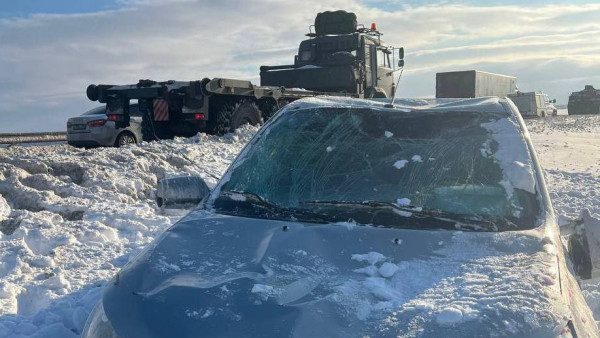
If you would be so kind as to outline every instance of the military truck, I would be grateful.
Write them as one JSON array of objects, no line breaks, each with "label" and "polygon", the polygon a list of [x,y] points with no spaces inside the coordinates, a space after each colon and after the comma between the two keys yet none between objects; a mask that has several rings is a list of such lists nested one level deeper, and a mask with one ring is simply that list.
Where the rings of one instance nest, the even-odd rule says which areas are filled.
[{"label": "military truck", "polygon": [[523,117],[537,117],[556,116],[558,112],[557,108],[553,104],[557,100],[550,100],[547,94],[540,92],[518,92],[515,94],[511,94],[507,96],[517,107]]},{"label": "military truck", "polygon": [[515,77],[491,73],[475,70],[469,70],[467,71],[457,71],[436,73],[436,98],[474,98],[486,96],[496,96],[503,97],[516,92],[516,79]]},{"label": "military truck", "polygon": [[143,114],[142,128],[143,138],[147,141],[178,136],[190,136],[200,132],[220,135],[229,132],[245,123],[256,125],[266,120],[285,104],[300,98],[321,95],[330,95],[368,98],[393,96],[395,89],[393,78],[396,70],[395,58],[397,57],[399,70],[404,66],[404,49],[390,46],[383,42],[375,24],[368,28],[358,24],[356,14],[343,11],[318,13],[314,25],[309,27],[308,39],[301,42],[293,64],[278,66],[261,66],[260,71],[261,85],[257,86],[246,80],[218,78],[189,81],[164,81],[140,80],[137,84],[123,85],[89,85],[86,93],[90,100],[107,104],[107,113],[118,129],[128,126],[130,121],[129,102],[136,99]]},{"label": "military truck", "polygon": [[600,114],[600,90],[595,89],[592,85],[586,85],[582,91],[572,92],[569,97],[568,106],[568,115],[591,114]]}]

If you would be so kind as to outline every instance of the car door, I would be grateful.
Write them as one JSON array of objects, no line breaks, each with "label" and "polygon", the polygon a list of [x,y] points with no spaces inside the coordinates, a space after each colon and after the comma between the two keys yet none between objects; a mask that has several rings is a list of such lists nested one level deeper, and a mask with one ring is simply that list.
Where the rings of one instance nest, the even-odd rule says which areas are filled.
[{"label": "car door", "polygon": [[142,141],[142,133],[141,129],[142,119],[142,113],[140,112],[138,104],[132,104],[130,107],[130,126],[126,129],[132,132],[135,136],[137,141],[140,142]]}]

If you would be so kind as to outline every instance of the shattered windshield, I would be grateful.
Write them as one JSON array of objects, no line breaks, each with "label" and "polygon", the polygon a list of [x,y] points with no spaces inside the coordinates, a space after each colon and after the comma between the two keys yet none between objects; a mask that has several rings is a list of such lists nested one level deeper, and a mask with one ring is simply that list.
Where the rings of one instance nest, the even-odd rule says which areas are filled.
[{"label": "shattered windshield", "polygon": [[539,210],[531,161],[525,142],[518,126],[508,115],[471,112],[421,112],[362,108],[313,108],[290,110],[273,122],[269,129],[261,133],[245,154],[234,163],[228,179],[220,188],[214,207],[218,210],[243,215],[247,204],[260,204],[263,208],[247,216],[269,218],[283,212],[291,218],[299,211],[298,220],[308,213],[313,221],[317,215],[327,216],[320,221],[345,221],[349,219],[362,223],[396,227],[422,227],[444,221],[444,227],[455,228],[470,227],[475,230],[494,231],[533,228]]}]

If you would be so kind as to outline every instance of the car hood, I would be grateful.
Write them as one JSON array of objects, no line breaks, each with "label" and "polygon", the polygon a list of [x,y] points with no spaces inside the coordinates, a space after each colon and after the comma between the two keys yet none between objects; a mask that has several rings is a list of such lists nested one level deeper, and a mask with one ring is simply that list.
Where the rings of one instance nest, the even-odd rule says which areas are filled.
[{"label": "car hood", "polygon": [[543,229],[497,233],[395,229],[353,225],[349,223],[324,225],[223,216],[196,210],[168,230],[123,269],[105,289],[103,303],[106,314],[120,337],[317,337],[504,336],[541,337],[556,336],[566,324],[567,312],[560,296],[556,252],[551,241],[543,235]]}]

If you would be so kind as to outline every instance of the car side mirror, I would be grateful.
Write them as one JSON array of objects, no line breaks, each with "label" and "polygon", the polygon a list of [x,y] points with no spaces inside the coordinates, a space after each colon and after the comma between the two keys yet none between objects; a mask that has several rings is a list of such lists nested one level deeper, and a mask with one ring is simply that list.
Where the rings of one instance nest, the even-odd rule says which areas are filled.
[{"label": "car side mirror", "polygon": [[579,219],[570,220],[568,223],[561,226],[561,236],[566,239],[568,255],[573,266],[575,273],[582,279],[588,279],[600,276],[600,220],[592,216],[588,209],[582,209]]},{"label": "car side mirror", "polygon": [[203,198],[209,194],[210,190],[206,183],[201,177],[193,176],[179,176],[177,177],[165,178],[158,182],[156,193],[156,201],[158,206],[161,207],[176,209],[188,209],[196,206],[201,202]]}]

